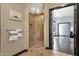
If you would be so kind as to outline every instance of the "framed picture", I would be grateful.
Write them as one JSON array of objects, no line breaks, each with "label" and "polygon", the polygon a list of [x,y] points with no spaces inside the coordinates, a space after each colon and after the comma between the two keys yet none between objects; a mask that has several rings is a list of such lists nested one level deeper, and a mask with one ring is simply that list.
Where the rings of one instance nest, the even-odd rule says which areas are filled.
[{"label": "framed picture", "polygon": [[10,9],[10,19],[13,20],[20,20],[21,22],[21,12],[15,11],[17,10]]}]

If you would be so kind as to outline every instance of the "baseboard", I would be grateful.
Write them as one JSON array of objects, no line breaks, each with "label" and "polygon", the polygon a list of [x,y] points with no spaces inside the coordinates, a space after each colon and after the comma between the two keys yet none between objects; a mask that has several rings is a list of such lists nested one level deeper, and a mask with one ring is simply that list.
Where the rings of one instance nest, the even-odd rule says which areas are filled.
[{"label": "baseboard", "polygon": [[75,56],[79,56],[79,51],[75,51],[75,55],[74,53]]},{"label": "baseboard", "polygon": [[29,51],[26,49],[24,50],[23,50],[13,55],[13,56],[17,56],[23,53],[24,52]]},{"label": "baseboard", "polygon": [[51,49],[52,50],[54,48],[46,47],[46,49]]}]

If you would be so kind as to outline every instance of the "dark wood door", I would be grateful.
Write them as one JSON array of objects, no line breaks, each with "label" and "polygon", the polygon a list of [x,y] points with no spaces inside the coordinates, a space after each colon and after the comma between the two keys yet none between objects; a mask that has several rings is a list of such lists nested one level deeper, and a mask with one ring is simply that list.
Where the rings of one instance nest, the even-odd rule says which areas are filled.
[{"label": "dark wood door", "polygon": [[75,22],[75,35],[76,33],[75,38],[75,43],[74,41],[75,45],[74,49],[75,51],[75,55],[78,56],[79,56],[79,4],[76,4],[75,7],[75,12],[74,16],[75,20],[74,18]]}]

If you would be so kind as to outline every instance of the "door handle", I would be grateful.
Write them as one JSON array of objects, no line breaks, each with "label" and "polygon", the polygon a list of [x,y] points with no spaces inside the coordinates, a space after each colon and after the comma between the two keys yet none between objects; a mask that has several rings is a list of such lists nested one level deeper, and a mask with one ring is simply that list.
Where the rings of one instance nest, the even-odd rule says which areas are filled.
[{"label": "door handle", "polygon": [[71,30],[70,34],[70,38],[75,38],[76,36]]}]

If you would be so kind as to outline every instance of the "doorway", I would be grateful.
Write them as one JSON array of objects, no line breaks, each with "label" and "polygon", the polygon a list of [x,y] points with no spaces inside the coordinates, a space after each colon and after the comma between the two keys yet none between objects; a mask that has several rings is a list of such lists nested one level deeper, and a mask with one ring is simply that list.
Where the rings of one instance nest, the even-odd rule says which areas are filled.
[{"label": "doorway", "polygon": [[63,52],[69,54],[74,55],[75,51],[74,46],[75,48],[75,43],[74,45],[75,41],[75,25],[74,27],[75,23],[74,12],[74,5],[69,5],[62,7],[58,7],[54,9],[50,9],[49,13],[50,11],[50,15],[49,18],[50,16],[49,21],[49,26],[50,24],[49,29],[49,47],[52,47],[53,50]]},{"label": "doorway", "polygon": [[30,48],[39,48],[44,47],[44,14],[42,14],[44,13],[40,14],[36,15],[38,14],[33,14],[29,13],[29,44]]}]

